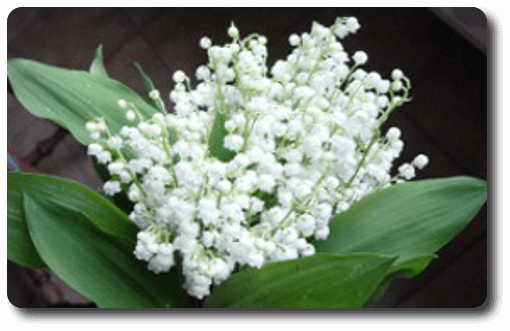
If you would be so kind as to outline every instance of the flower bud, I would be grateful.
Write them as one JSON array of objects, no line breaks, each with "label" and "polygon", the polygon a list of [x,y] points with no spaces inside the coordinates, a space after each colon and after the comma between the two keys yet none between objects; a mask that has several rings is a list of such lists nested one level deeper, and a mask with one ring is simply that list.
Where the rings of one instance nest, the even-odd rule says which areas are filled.
[{"label": "flower bud", "polygon": [[210,48],[212,44],[210,38],[206,37],[202,37],[200,40],[199,44],[201,48],[206,49]]},{"label": "flower bud", "polygon": [[362,65],[366,63],[368,59],[368,57],[366,53],[362,51],[358,51],[354,53],[353,58],[353,59],[357,65]]},{"label": "flower bud", "polygon": [[421,169],[425,167],[428,164],[429,160],[427,156],[423,154],[419,154],[421,155],[416,156],[412,163],[413,165],[419,169]]},{"label": "flower bud", "polygon": [[300,37],[296,34],[292,34],[291,36],[290,34],[289,40],[289,44],[294,47],[299,45],[300,41]]},{"label": "flower bud", "polygon": [[85,126],[87,131],[92,132],[96,131],[97,129],[97,124],[94,122],[87,122]]},{"label": "flower bud", "polygon": [[158,99],[160,98],[160,94],[158,90],[153,90],[149,92],[149,97],[154,100]]},{"label": "flower bud", "polygon": [[127,108],[128,104],[127,103],[124,99],[119,99],[117,102],[118,105],[122,108]]},{"label": "flower bud", "polygon": [[236,39],[239,35],[239,31],[238,30],[234,25],[232,22],[232,24],[228,30],[228,34],[232,39]]},{"label": "flower bud", "polygon": [[186,78],[186,76],[183,71],[179,70],[173,74],[173,78],[174,82],[178,84],[184,82]]},{"label": "flower bud", "polygon": [[392,79],[394,80],[398,80],[402,79],[404,75],[403,76],[403,72],[399,69],[394,69],[391,74]]},{"label": "flower bud", "polygon": [[400,138],[401,134],[401,130],[396,127],[392,127],[387,131],[386,138],[390,141],[394,141]]}]

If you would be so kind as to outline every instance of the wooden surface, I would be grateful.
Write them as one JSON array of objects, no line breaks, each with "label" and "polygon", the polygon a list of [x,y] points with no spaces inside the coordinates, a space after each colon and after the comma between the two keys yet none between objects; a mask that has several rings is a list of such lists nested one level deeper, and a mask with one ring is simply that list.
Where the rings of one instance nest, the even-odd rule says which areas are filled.
[{"label": "wooden surface", "polygon": [[[144,90],[132,62],[140,61],[164,97],[173,86],[171,78],[173,72],[180,68],[192,77],[195,68],[206,61],[205,52],[198,47],[198,40],[204,35],[210,36],[215,44],[227,42],[226,30],[233,20],[244,36],[255,31],[268,37],[269,63],[286,56],[290,49],[287,39],[291,32],[307,32],[313,19],[330,26],[337,16],[356,16],[362,26],[357,34],[343,40],[344,48],[351,54],[358,50],[365,50],[370,57],[365,70],[375,70],[387,78],[395,67],[401,68],[413,82],[412,101],[393,114],[386,126],[397,126],[401,128],[406,146],[398,163],[409,161],[419,152],[430,156],[430,164],[418,174],[418,178],[425,178],[467,175],[487,179],[487,70],[486,56],[427,9],[414,8],[398,9],[373,8],[225,9],[160,9],[134,8],[118,9],[90,8],[86,9],[68,8],[48,9],[18,8],[8,16],[8,58],[23,57],[72,69],[87,69],[98,44],[103,43],[106,68],[110,76],[123,82],[140,93]],[[484,304],[487,296],[487,241],[487,210],[485,206],[467,228],[439,252],[439,256],[423,274],[412,280],[399,280],[392,283],[386,296],[372,306],[379,308],[476,308]],[[38,171],[69,177],[98,190],[101,184],[86,156],[86,149],[78,144],[71,135],[61,135],[53,139],[54,149],[35,155],[41,141],[51,139],[59,130],[54,124],[36,118],[24,110],[12,95],[8,95],[8,142],[19,157],[36,164]],[[14,290],[18,278],[11,278],[9,299],[17,306],[55,304],[48,299],[35,300],[32,296],[23,302],[23,292]],[[56,300],[61,303],[74,302],[68,296]]]}]

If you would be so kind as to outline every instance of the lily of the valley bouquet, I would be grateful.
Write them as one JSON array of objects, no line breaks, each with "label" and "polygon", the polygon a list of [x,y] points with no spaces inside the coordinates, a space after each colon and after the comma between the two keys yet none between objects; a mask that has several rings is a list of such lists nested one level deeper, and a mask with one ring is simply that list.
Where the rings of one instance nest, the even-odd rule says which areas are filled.
[{"label": "lily of the valley bouquet", "polygon": [[486,183],[479,179],[460,177],[409,182],[430,160],[422,153],[405,163],[394,165],[404,146],[400,130],[394,126],[383,132],[381,127],[395,109],[409,101],[410,81],[399,68],[392,71],[389,79],[362,69],[369,56],[362,51],[347,53],[339,41],[360,28],[357,19],[340,17],[331,28],[314,22],[309,33],[290,35],[291,55],[267,68],[267,38],[255,33],[243,39],[234,25],[227,29],[232,42],[218,47],[205,36],[198,43],[207,53],[209,62],[196,68],[197,86],[183,70],[174,73],[175,86],[170,95],[171,107],[138,65],[148,93],[147,101],[106,75],[100,47],[89,72],[61,69],[23,59],[8,60],[8,75],[18,100],[31,112],[67,128],[87,148],[103,181],[106,198],[75,182],[49,176],[16,172],[8,174],[8,257],[24,267],[48,268],[100,307],[364,307],[379,298],[394,277],[412,277],[420,273],[435,256],[435,252],[462,230],[486,201]]}]

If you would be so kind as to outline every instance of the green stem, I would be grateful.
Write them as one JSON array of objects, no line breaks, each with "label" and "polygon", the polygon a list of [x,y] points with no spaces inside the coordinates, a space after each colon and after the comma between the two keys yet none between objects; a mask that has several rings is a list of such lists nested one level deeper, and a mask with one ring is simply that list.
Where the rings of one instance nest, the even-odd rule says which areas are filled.
[{"label": "green stem", "polygon": [[346,185],[343,187],[349,188],[353,181],[356,176],[363,165],[369,153],[371,148],[377,140],[379,136],[375,135],[374,134],[369,144],[364,152],[364,153],[362,158],[358,164],[356,169],[354,173],[350,178]]}]

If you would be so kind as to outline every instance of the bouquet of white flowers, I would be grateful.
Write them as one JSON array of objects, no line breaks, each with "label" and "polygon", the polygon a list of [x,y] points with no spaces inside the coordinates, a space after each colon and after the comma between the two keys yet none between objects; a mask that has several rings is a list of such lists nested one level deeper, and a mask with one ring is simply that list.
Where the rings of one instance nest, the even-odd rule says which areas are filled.
[{"label": "bouquet of white flowers", "polygon": [[[101,307],[188,307],[196,297],[204,307],[363,307],[379,296],[395,276],[413,277],[425,268],[438,250],[466,225],[486,201],[485,181],[464,177],[406,183],[430,161],[423,153],[393,171],[393,163],[404,147],[399,128],[393,127],[381,133],[381,126],[395,109],[409,100],[410,81],[400,69],[394,69],[389,80],[362,69],[369,56],[361,50],[350,56],[339,41],[360,28],[356,17],[340,18],[329,28],[314,21],[310,33],[292,34],[288,40],[293,49],[287,58],[267,68],[267,38],[254,33],[243,39],[233,23],[227,30],[232,42],[220,47],[205,36],[198,43],[207,53],[209,62],[196,68],[197,86],[192,87],[190,78],[181,70],[173,74],[175,86],[170,95],[173,111],[168,111],[168,106],[143,70],[138,66],[147,88],[149,103],[106,75],[100,48],[89,73],[54,68],[26,60],[8,60],[9,79],[19,100],[34,114],[51,119],[70,130],[87,148],[104,180],[105,195],[115,196],[116,205],[77,184],[44,175],[9,173],[9,259],[32,268],[48,267]],[[71,89],[78,82],[83,88]]]}]

